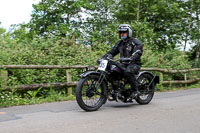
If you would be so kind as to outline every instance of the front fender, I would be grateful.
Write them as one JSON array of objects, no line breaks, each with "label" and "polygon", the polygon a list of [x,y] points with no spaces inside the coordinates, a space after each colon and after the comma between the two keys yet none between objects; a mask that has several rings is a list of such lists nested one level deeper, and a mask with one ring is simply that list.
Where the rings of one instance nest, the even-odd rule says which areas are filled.
[{"label": "front fender", "polygon": [[83,78],[91,74],[98,75],[100,75],[100,72],[94,71],[86,71],[79,76],[82,78]]},{"label": "front fender", "polygon": [[[96,75],[100,76],[102,74],[100,72],[94,71],[86,71],[79,76],[82,78],[84,78],[90,75]],[[108,90],[107,92],[108,88],[107,84],[108,86],[108,84],[104,78],[103,82],[104,80],[105,86],[104,95],[107,96],[108,94]]]}]

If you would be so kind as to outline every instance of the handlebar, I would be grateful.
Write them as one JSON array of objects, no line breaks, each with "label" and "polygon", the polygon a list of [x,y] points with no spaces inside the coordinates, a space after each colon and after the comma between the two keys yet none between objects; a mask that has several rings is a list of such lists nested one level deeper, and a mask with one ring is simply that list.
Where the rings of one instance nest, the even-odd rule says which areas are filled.
[{"label": "handlebar", "polygon": [[120,61],[120,58],[119,58],[115,60],[112,59],[108,57],[105,59],[109,59],[107,60],[115,62]]},{"label": "handlebar", "polygon": [[129,62],[133,60],[130,58],[119,58],[115,60],[112,59],[108,57],[106,58],[110,61],[112,61],[116,62],[116,61]]},{"label": "handlebar", "polygon": [[125,68],[124,64],[123,64],[117,61],[119,61],[123,58],[119,58],[115,60],[114,60],[108,57],[106,59],[110,61],[117,66],[122,70],[123,70],[124,72]]}]

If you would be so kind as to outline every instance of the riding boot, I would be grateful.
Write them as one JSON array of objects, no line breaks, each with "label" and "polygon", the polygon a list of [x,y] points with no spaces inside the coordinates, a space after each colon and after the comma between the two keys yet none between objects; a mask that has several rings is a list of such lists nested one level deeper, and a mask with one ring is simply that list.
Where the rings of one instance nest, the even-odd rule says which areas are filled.
[{"label": "riding boot", "polygon": [[130,97],[132,98],[136,98],[138,94],[138,84],[134,74],[129,72],[125,72],[124,74],[128,82],[131,86],[131,92]]},{"label": "riding boot", "polygon": [[[134,86],[134,89],[132,89],[130,97],[132,98],[136,98],[138,96],[139,92],[138,91],[138,87],[137,82]],[[133,88],[132,86],[131,88]]]}]

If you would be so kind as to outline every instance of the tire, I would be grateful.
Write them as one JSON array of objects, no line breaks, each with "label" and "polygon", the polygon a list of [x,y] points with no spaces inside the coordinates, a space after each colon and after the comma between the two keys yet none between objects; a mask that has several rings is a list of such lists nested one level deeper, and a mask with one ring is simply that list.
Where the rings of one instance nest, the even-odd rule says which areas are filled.
[{"label": "tire", "polygon": [[153,79],[152,75],[148,74],[149,73],[145,73],[139,76],[137,80],[139,84],[139,89],[138,87],[140,94],[136,99],[136,102],[142,105],[148,104],[152,99],[154,95],[155,86],[153,81],[149,88],[149,89],[148,91],[148,87],[147,87],[152,80]]},{"label": "tire", "polygon": [[[79,80],[78,84],[76,88],[76,100],[78,104],[83,110],[88,111],[95,111],[99,109],[103,104],[105,104],[107,99],[106,94],[106,83],[103,81],[96,90],[95,84],[96,86],[97,81],[99,80],[99,76],[97,75],[89,75]],[[92,100],[96,102],[91,105],[90,106],[88,102],[91,100],[92,103]]]}]

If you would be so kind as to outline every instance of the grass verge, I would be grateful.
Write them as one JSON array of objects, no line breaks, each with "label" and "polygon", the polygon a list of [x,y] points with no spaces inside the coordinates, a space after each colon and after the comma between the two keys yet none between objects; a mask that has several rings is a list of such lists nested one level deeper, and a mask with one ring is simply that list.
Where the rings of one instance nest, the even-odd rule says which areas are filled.
[{"label": "grass verge", "polygon": [[[66,91],[56,91],[52,88],[49,89],[47,93],[46,90],[38,91],[39,90],[33,91],[31,91],[23,93],[9,92],[1,91],[0,94],[0,108],[8,107],[12,106],[27,105],[38,104],[45,103],[62,101],[75,100],[75,96],[73,95],[68,95],[64,92]],[[195,88],[200,88],[200,82],[198,82],[198,83],[186,86],[179,87],[169,86],[167,87],[163,87],[161,88],[163,89],[159,89],[158,92],[164,92],[171,91],[188,89]],[[162,87],[161,86],[158,85],[157,88]]]}]

